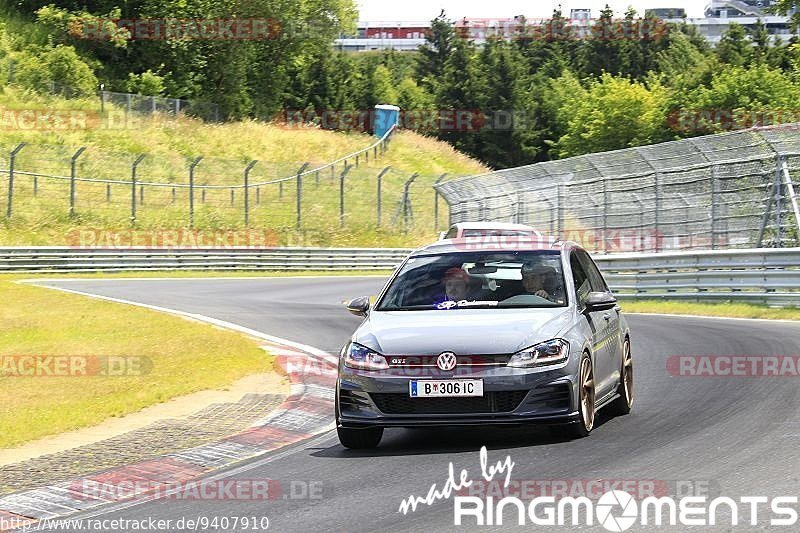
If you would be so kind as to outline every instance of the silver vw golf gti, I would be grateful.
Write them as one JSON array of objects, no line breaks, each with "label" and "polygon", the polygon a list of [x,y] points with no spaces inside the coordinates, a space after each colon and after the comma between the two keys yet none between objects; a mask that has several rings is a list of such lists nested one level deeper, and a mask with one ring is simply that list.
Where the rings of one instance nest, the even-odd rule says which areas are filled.
[{"label": "silver vw golf gti", "polygon": [[557,242],[545,245],[471,245],[451,238],[414,251],[394,273],[371,308],[367,296],[349,301],[348,311],[366,318],[340,353],[336,397],[336,420],[339,440],[347,448],[368,448],[378,446],[385,427],[404,427],[538,423],[557,424],[577,438],[591,433],[597,411],[605,406],[619,414],[629,414],[633,399],[633,373],[629,328],[614,297],[590,255],[575,243]]}]

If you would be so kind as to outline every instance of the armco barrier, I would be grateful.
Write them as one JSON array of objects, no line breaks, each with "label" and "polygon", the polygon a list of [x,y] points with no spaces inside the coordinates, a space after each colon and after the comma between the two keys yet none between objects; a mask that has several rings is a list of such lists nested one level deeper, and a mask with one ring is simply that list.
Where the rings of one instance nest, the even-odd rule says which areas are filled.
[{"label": "armco barrier", "polygon": [[24,248],[0,247],[0,272],[73,272],[155,270],[163,271],[180,270],[298,271],[303,270],[337,271],[344,270],[391,270],[409,254],[411,249],[357,248],[348,249],[336,248],[265,248],[261,249],[245,248],[163,249],[147,248],[103,249],[85,249],[62,247],[30,247]]},{"label": "armco barrier", "polygon": [[[621,299],[638,298],[680,299],[702,301],[733,301],[764,303],[777,306],[800,306],[800,248],[716,250],[661,253],[598,254],[594,256],[612,289]],[[0,272],[47,272],[51,273],[109,271],[231,270],[244,271],[372,271],[393,269],[410,253],[411,249],[365,248],[346,248],[179,249],[126,248],[122,250],[108,249],[82,249],[62,247],[2,247],[0,251]]]}]

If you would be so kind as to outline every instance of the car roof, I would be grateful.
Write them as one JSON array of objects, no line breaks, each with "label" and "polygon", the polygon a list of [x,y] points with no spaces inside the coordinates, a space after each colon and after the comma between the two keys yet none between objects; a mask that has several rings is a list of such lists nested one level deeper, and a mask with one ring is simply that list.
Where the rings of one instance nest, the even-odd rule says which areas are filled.
[{"label": "car roof", "polygon": [[510,243],[506,241],[486,239],[482,241],[466,237],[465,239],[444,239],[421,247],[413,251],[409,256],[472,252],[481,251],[485,252],[532,251],[561,251],[565,252],[574,249],[583,249],[577,243],[570,241],[561,241],[551,237],[546,243],[527,242],[523,240]]},{"label": "car roof", "polygon": [[459,229],[501,229],[534,231],[538,231],[533,227],[525,224],[501,222],[462,222],[453,224],[451,228],[455,227]]}]

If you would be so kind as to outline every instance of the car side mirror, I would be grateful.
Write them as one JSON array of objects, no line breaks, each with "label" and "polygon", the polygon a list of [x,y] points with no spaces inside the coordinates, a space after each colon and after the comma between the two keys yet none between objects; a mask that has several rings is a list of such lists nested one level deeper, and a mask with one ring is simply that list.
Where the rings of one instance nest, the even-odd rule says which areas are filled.
[{"label": "car side mirror", "polygon": [[351,300],[347,302],[346,307],[349,312],[354,315],[359,316],[367,316],[368,311],[370,307],[370,302],[368,296],[363,296]]},{"label": "car side mirror", "polygon": [[617,305],[617,300],[611,292],[590,292],[587,297],[584,303],[587,311],[601,311],[611,309]]}]

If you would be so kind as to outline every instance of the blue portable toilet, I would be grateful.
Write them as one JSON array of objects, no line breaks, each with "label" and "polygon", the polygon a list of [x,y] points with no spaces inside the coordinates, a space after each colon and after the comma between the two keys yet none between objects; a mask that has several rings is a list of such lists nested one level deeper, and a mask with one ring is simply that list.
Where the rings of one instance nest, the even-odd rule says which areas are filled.
[{"label": "blue portable toilet", "polygon": [[399,124],[399,118],[400,108],[393,105],[375,105],[374,122],[374,133],[376,137],[381,138],[391,129],[391,127]]}]

